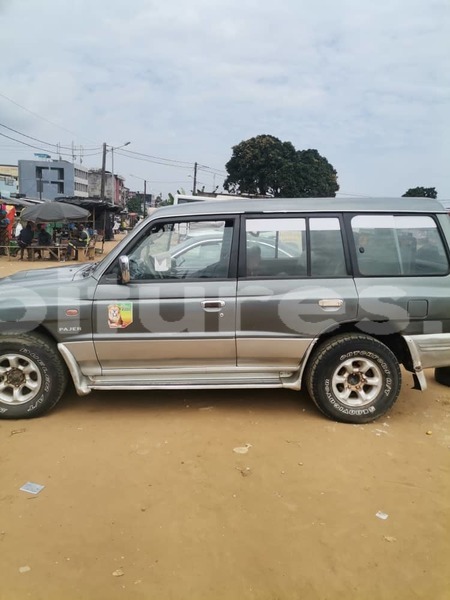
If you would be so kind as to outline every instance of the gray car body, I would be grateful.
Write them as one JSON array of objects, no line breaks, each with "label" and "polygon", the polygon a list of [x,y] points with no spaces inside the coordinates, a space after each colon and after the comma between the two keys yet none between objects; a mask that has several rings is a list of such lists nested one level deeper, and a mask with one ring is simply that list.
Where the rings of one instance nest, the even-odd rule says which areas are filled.
[{"label": "gray car body", "polygon": [[[428,198],[344,200],[312,198],[304,199],[244,200],[191,204],[159,209],[122,240],[104,260],[94,266],[64,267],[25,272],[0,280],[0,326],[2,332],[39,331],[55,341],[68,367],[78,393],[85,394],[94,389],[133,389],[283,387],[300,390],[304,368],[316,341],[340,332],[362,331],[386,343],[405,367],[416,375],[416,384],[422,389],[427,388],[423,368],[450,365],[450,275],[410,277],[360,277],[355,266],[355,249],[350,234],[345,237],[345,248],[348,273],[345,277],[284,279],[262,278],[259,282],[242,276],[238,246],[241,242],[240,219],[244,216],[328,215],[338,216],[347,232],[349,216],[357,214],[426,214],[434,217],[446,241],[447,255],[450,236],[450,220],[443,206]],[[126,255],[139,238],[157,221],[200,217],[233,218],[236,226],[230,275],[219,280],[132,282],[126,284],[107,275],[120,256]],[[107,320],[109,306],[124,302],[133,307],[133,322],[125,329],[110,329]]]}]

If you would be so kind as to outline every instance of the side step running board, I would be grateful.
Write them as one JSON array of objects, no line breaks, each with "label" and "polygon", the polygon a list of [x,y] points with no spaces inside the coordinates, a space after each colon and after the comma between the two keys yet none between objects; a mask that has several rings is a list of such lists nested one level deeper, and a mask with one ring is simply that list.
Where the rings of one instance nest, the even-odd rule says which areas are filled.
[{"label": "side step running board", "polygon": [[101,390],[108,389],[125,390],[166,389],[239,389],[248,388],[252,389],[259,388],[280,388],[284,385],[278,376],[273,378],[252,378],[229,380],[207,380],[206,378],[195,380],[196,379],[182,380],[145,380],[130,382],[117,380],[113,381],[107,379],[97,378],[88,384],[91,389]]}]

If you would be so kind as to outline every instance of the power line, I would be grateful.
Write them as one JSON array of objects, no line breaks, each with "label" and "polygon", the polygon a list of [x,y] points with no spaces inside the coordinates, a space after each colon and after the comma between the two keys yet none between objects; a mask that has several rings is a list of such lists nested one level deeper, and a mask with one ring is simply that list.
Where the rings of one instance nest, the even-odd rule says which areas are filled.
[{"label": "power line", "polygon": [[[190,163],[182,161],[178,161],[156,157],[142,153],[127,151],[116,151],[116,153],[125,157],[140,161],[183,169],[190,170],[194,169],[194,163]],[[0,133],[1,136],[25,146],[47,152],[53,152],[64,156],[73,157],[73,152],[68,153],[59,151],[62,148],[70,149],[70,147],[61,146],[57,144],[46,142],[32,136],[29,136],[5,125],[0,123],[1,126],[20,135],[48,146],[53,146],[56,150],[51,150],[37,146],[7,135],[3,133]],[[203,171],[221,176],[225,173],[205,166],[201,166]],[[82,158],[101,155],[102,151],[85,153],[83,148]]]},{"label": "power line", "polygon": [[0,96],[29,113],[38,118],[46,122],[67,132],[78,137],[78,134],[61,126],[38,114],[23,106],[17,102],[0,92]]},{"label": "power line", "polygon": [[192,170],[194,166],[193,164],[189,166],[185,166],[174,164],[167,163],[156,160],[154,160],[147,158],[141,158],[137,156],[130,156],[127,154],[121,151],[116,151],[116,154],[135,160],[139,160],[144,162],[148,162],[154,164],[160,164],[158,165],[173,167],[183,169]]},{"label": "power line", "polygon": [[210,172],[214,174],[221,175],[223,174],[226,175],[228,174],[226,172],[219,169],[214,168],[201,164],[198,163],[197,165],[199,170],[201,170],[206,172]]},{"label": "power line", "polygon": [[149,155],[144,153],[136,152],[130,150],[121,151],[126,155],[134,155],[160,161],[165,161],[165,162],[173,164],[173,166],[177,166],[193,168],[194,167],[194,163],[183,161],[168,159],[156,156]]},{"label": "power line", "polygon": [[186,180],[176,180],[172,181],[168,180],[157,180],[149,179],[151,180],[146,180],[149,181],[152,185],[153,183],[164,184],[175,184],[180,183],[189,184],[190,182]]},{"label": "power line", "polygon": [[[45,145],[56,147],[57,149],[61,148],[71,150],[73,146],[65,146],[60,144],[56,144],[44,141],[29,135],[23,133],[4,124],[0,122],[0,126],[8,130],[27,138],[36,141]],[[83,148],[83,150],[98,150],[102,147],[98,146],[97,147],[87,148]]]},{"label": "power line", "polygon": [[[177,161],[170,159],[166,159],[161,157],[157,157],[143,153],[128,150],[124,151],[116,151],[116,153],[128,158],[161,165],[190,170],[194,169],[196,163],[192,163],[181,161]],[[198,165],[198,168],[201,169],[207,173],[220,176],[227,176],[227,172],[211,168],[204,165]]]},{"label": "power line", "polygon": [[[193,169],[195,163],[156,156],[130,150],[125,150],[116,153],[126,157],[141,160],[164,166],[170,166],[187,169]],[[69,146],[48,142],[21,132],[0,122],[0,126],[21,136],[39,143],[56,148],[56,153],[67,156],[73,156],[73,146]],[[0,96],[39,118],[72,134],[77,135],[72,131],[60,126],[19,104],[4,94],[0,92]],[[221,176],[228,174],[224,171],[199,164],[198,168],[209,173]],[[0,134],[1,135],[18,143],[40,150],[49,151],[40,147],[35,146],[8,136],[4,134]],[[102,153],[84,154],[85,151],[100,150],[101,146],[97,146],[90,148],[82,148],[80,145],[80,155],[83,151],[83,156],[94,156]],[[60,149],[72,150],[71,154],[60,152]]]},{"label": "power line", "polygon": [[[159,162],[155,164],[163,164],[170,163],[170,166],[177,166],[189,168],[194,168],[195,163],[184,161],[177,160],[173,159],[167,159],[162,157],[151,155],[145,153],[128,150],[123,151],[124,155],[129,155],[144,157],[150,159],[154,161],[164,161],[163,163]],[[211,173],[222,174],[228,175],[227,173],[218,169],[212,168],[205,165],[198,164],[198,170],[210,171]],[[128,157],[132,159],[132,156]]]},{"label": "power line", "polygon": [[[46,148],[39,147],[17,139],[9,136],[0,132],[0,136],[4,137],[8,139],[19,143],[20,144],[36,149],[46,152],[50,151]],[[92,153],[83,155],[83,157],[95,156],[101,154],[101,152],[95,152],[97,153]],[[65,156],[73,157],[73,153],[69,153],[59,152],[58,154]]]},{"label": "power line", "polygon": [[199,167],[199,170],[202,170],[204,173],[209,174],[216,175],[221,177],[225,177],[229,174],[227,172],[214,169],[209,169],[211,168],[205,169],[201,169]]}]

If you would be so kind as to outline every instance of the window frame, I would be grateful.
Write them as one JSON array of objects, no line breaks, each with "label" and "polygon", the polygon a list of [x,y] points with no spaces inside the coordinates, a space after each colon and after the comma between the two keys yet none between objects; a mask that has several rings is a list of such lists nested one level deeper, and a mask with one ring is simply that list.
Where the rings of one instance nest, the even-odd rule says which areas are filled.
[{"label": "window frame", "polygon": [[[336,212],[312,212],[304,213],[300,211],[295,213],[277,212],[271,213],[267,212],[263,213],[245,213],[241,217],[239,240],[238,278],[250,281],[259,280],[275,280],[316,279],[320,280],[335,279],[345,279],[353,277],[351,269],[352,265],[343,215],[342,213]],[[267,219],[305,219],[306,250],[306,274],[267,276],[269,275],[253,276],[247,276],[246,251],[246,235],[247,231],[246,224],[247,220],[254,220],[256,219],[260,220]],[[338,220],[346,271],[345,275],[332,276],[328,275],[311,275],[311,250],[310,219],[325,219],[334,218]]]},{"label": "window frame", "polygon": [[228,276],[224,277],[201,278],[167,279],[161,278],[153,279],[131,279],[129,284],[138,285],[156,284],[161,285],[185,282],[200,282],[236,279],[237,275],[238,233],[239,220],[237,215],[223,214],[210,214],[211,215],[180,216],[170,218],[168,217],[153,220],[135,236],[130,239],[128,244],[123,249],[120,255],[116,256],[103,273],[100,279],[100,284],[117,284],[119,281],[119,277],[114,275],[113,271],[118,263],[120,256],[129,256],[134,249],[139,246],[144,238],[148,237],[150,229],[158,225],[164,225],[170,223],[204,222],[219,221],[232,222],[231,228],[232,232],[230,258]]}]

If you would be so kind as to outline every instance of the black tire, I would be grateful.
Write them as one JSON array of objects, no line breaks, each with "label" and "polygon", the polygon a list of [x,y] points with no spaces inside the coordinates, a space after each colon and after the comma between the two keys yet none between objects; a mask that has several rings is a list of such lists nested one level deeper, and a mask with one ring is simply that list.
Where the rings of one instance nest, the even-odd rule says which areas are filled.
[{"label": "black tire", "polygon": [[440,368],[436,368],[434,372],[435,380],[439,383],[446,386],[450,386],[450,367],[438,367]]},{"label": "black tire", "polygon": [[390,349],[376,339],[366,335],[349,333],[334,337],[326,341],[318,347],[310,358],[305,376],[308,392],[319,409],[327,416],[337,421],[358,424],[371,422],[383,415],[393,406],[399,394],[401,386],[401,373],[397,359]]},{"label": "black tire", "polygon": [[12,419],[31,418],[39,416],[53,408],[61,397],[67,385],[68,379],[68,374],[66,366],[55,345],[47,338],[36,333],[1,334],[0,339],[0,419]]}]

